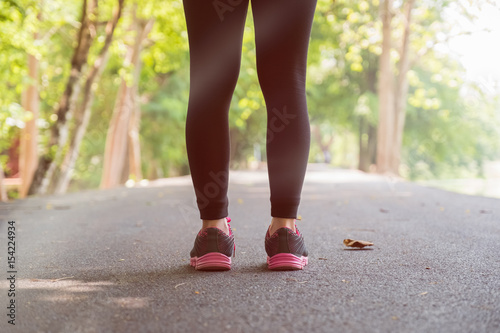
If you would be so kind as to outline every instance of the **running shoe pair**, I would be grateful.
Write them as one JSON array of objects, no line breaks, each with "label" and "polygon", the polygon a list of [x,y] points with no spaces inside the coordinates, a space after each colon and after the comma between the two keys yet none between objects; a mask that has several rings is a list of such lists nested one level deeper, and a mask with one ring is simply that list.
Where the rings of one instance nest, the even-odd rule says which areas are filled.
[{"label": "running shoe pair", "polygon": [[[227,216],[229,231],[229,236],[223,231],[215,227],[211,227],[200,230],[195,240],[193,249],[190,254],[190,265],[194,267],[198,270],[229,270],[231,267],[231,258],[235,252],[234,236],[229,223],[232,220]],[[284,227],[279,229],[270,236],[268,229],[265,238],[265,247],[267,254],[267,260],[268,268],[272,270],[301,270],[308,262],[308,253],[302,236],[297,227],[295,232],[289,228]]]}]

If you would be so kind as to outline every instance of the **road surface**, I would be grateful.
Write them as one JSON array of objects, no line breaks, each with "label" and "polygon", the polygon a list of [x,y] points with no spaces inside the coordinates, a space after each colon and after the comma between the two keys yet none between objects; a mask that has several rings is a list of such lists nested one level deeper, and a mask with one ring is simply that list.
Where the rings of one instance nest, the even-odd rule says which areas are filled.
[{"label": "road surface", "polygon": [[[31,198],[0,205],[0,271],[3,276],[0,286],[1,332],[373,332],[500,332],[500,199],[463,195],[360,172],[310,165],[303,190],[298,226],[304,235],[310,253],[309,264],[303,271],[275,272],[267,271],[264,237],[270,218],[269,190],[266,171],[231,171],[229,193],[231,223],[235,233],[236,247],[233,270],[226,272],[198,272],[189,266],[189,255],[196,233],[200,228],[190,176],[155,181],[143,186]],[[8,221],[15,221],[15,297],[8,297],[7,234]],[[370,250],[349,250],[342,244],[345,237],[375,242]],[[15,326],[8,323],[9,301],[15,300]]]}]

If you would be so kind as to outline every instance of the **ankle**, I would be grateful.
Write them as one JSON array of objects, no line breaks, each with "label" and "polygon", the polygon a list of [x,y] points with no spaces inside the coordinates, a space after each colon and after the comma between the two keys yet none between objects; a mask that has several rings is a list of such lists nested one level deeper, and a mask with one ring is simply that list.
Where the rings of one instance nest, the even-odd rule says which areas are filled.
[{"label": "ankle", "polygon": [[295,226],[295,221],[297,221],[293,218],[285,218],[273,217],[271,223],[269,227],[269,234],[271,235],[276,231],[281,228],[286,227],[294,231],[295,232],[296,231]]},{"label": "ankle", "polygon": [[203,219],[202,222],[202,229],[213,227],[217,228],[229,235],[229,229],[226,218],[221,218],[223,219],[207,220]]}]

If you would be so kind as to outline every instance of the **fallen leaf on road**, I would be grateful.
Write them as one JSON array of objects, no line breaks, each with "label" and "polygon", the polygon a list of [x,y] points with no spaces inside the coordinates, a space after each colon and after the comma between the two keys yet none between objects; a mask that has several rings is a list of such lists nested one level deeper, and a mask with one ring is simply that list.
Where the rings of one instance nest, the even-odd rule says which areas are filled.
[{"label": "fallen leaf on road", "polygon": [[388,213],[389,211],[389,210],[382,208],[380,208],[379,211],[383,213]]},{"label": "fallen leaf on road", "polygon": [[329,260],[326,258],[317,258],[320,260]]},{"label": "fallen leaf on road", "polygon": [[363,247],[369,246],[373,246],[373,243],[371,242],[359,240],[345,239],[343,240],[344,244],[348,247],[365,248]]}]

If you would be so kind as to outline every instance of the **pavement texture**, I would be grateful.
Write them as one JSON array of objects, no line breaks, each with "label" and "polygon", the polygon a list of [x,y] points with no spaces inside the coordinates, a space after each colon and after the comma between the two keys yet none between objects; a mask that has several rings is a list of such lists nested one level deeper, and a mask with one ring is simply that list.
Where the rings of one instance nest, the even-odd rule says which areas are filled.
[{"label": "pavement texture", "polygon": [[[199,272],[189,266],[189,253],[200,225],[190,176],[154,181],[143,187],[96,190],[56,196],[35,197],[0,205],[0,309],[0,332],[336,332],[500,332],[500,199],[463,195],[384,177],[310,164],[303,189],[298,226],[304,235],[309,252],[309,265],[302,271],[277,272],[267,271],[264,238],[270,219],[269,189],[266,171],[230,171],[229,207],[236,243],[233,270],[225,272]],[[7,229],[9,220],[14,220],[16,229],[16,326],[8,324],[8,304]],[[368,250],[350,250],[343,245],[344,238],[372,241],[375,247]]]}]

